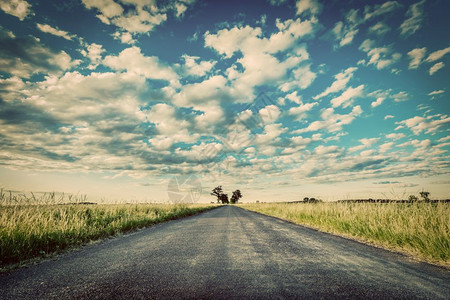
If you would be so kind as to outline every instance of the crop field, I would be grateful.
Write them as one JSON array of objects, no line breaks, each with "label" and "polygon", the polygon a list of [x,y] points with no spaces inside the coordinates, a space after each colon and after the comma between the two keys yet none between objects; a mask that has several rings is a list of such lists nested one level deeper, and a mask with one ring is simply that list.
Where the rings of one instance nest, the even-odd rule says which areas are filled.
[{"label": "crop field", "polygon": [[161,222],[195,214],[216,207],[209,205],[182,205],[160,204],[109,204],[97,205],[78,204],[60,205],[56,204],[22,205],[0,205],[0,268],[23,262],[31,258],[47,256],[68,248],[135,229],[144,227]]},{"label": "crop field", "polygon": [[267,215],[273,216],[323,231],[347,237],[392,250],[401,252],[422,260],[445,266],[450,266],[450,203],[434,203],[418,202],[416,203],[282,203],[241,204],[240,207]]}]

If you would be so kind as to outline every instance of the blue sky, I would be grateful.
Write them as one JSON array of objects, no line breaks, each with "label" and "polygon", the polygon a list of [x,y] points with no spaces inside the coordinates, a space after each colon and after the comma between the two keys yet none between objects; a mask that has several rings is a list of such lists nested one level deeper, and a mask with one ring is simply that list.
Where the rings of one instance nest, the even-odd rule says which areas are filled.
[{"label": "blue sky", "polygon": [[214,199],[207,194],[216,185],[223,185],[226,192],[240,188],[246,201],[293,201],[308,196],[331,200],[355,198],[400,198],[426,189],[435,198],[449,198],[449,106],[448,102],[450,42],[450,3],[446,1],[321,1],[314,0],[282,1],[108,0],[50,1],[0,0],[0,183],[3,188],[19,191],[52,191],[87,194],[92,200],[125,201],[168,201],[167,187],[172,177],[196,175],[202,183],[203,193],[199,200],[206,203]]}]

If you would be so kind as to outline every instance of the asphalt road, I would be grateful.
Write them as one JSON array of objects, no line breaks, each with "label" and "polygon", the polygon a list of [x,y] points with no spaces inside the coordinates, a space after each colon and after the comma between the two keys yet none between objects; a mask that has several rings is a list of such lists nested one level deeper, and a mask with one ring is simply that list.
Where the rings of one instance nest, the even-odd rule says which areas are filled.
[{"label": "asphalt road", "polygon": [[228,299],[232,298],[259,299],[315,299],[319,298],[344,299],[450,299],[450,271],[423,263],[414,262],[403,256],[273,218],[264,216],[233,206],[225,206],[191,217],[157,225],[126,235],[82,248],[32,266],[0,275],[0,299],[162,299],[190,298],[199,299]]}]

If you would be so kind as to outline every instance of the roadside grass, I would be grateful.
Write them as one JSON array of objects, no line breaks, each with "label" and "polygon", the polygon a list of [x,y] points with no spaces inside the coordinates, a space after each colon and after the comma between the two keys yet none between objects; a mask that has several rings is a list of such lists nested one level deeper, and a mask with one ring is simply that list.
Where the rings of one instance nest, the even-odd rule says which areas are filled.
[{"label": "roadside grass", "polygon": [[19,264],[27,260],[38,257],[45,257],[74,246],[78,246],[92,241],[158,223],[191,215],[216,207],[217,206],[194,204],[189,205],[153,204],[123,204],[85,205],[81,204],[59,205],[53,204],[51,205],[0,205],[0,271],[8,269],[8,266]]},{"label": "roadside grass", "polygon": [[450,205],[446,203],[431,203],[420,202],[416,203],[318,203],[314,204],[302,203],[289,204],[285,203],[241,204],[240,207],[267,215],[273,216],[323,231],[343,236],[392,250],[405,253],[415,258],[443,266],[450,267]]}]

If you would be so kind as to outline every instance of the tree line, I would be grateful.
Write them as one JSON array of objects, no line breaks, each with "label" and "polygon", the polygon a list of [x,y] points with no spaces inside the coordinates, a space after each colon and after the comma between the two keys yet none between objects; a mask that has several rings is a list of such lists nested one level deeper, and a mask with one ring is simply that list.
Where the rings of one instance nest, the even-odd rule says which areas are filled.
[{"label": "tree line", "polygon": [[232,192],[232,195],[230,199],[228,198],[228,194],[224,194],[222,186],[217,186],[212,190],[211,195],[216,197],[217,199],[217,203],[227,204],[229,203],[234,204],[238,202],[241,197],[242,199],[242,194],[240,190],[238,189]]}]

